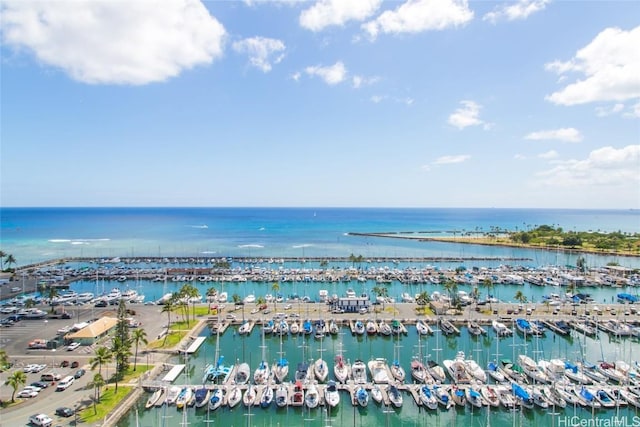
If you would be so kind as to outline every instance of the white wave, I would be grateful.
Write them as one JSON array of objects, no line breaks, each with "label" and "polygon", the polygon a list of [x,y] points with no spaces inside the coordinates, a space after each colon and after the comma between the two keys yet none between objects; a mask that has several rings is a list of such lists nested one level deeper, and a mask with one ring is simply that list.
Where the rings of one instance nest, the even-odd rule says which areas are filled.
[{"label": "white wave", "polygon": [[189,226],[192,228],[201,229],[208,229],[208,225],[204,224],[200,225],[193,225]]},{"label": "white wave", "polygon": [[293,245],[292,248],[296,249],[305,248],[313,246],[312,244],[301,244],[299,245]]},{"label": "white wave", "polygon": [[53,243],[67,243],[72,241],[69,239],[51,239],[47,241]]},{"label": "white wave", "polygon": [[112,239],[106,238],[87,238],[85,239],[52,239],[48,240],[48,242],[55,243],[64,243],[79,244],[83,244],[93,242],[100,242],[109,241]]},{"label": "white wave", "polygon": [[73,241],[72,240],[71,245],[89,245],[90,243],[86,241]]},{"label": "white wave", "polygon": [[240,245],[237,247],[242,248],[264,248],[264,246],[263,245],[255,244],[248,244],[244,245]]},{"label": "white wave", "polygon": [[259,231],[264,231],[265,229],[265,227],[261,227],[260,226]]},{"label": "white wave", "polygon": [[200,253],[205,254],[215,254],[218,252],[216,251],[203,251]]}]

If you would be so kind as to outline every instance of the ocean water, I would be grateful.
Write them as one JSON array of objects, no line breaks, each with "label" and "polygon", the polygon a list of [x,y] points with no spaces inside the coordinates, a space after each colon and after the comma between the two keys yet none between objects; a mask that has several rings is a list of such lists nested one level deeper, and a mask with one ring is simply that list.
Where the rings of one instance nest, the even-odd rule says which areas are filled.
[{"label": "ocean water", "polygon": [[[348,257],[351,253],[374,259],[363,268],[382,267],[374,258],[431,257],[494,258],[490,261],[463,260],[465,266],[494,267],[503,264],[536,267],[550,265],[575,265],[577,256],[551,251],[351,236],[348,232],[426,232],[449,235],[466,231],[486,231],[496,228],[516,230],[547,224],[567,229],[635,232],[640,230],[640,211],[500,209],[439,209],[151,208],[38,208],[2,208],[1,212],[1,249],[15,257],[19,266],[61,257],[226,257],[260,259],[287,257]],[[512,412],[472,408],[430,411],[418,407],[406,393],[403,408],[397,409],[371,404],[365,409],[353,408],[344,392],[340,406],[334,410],[270,409],[252,408],[250,412],[241,405],[232,410],[222,408],[214,412],[190,409],[184,414],[173,407],[144,411],[146,396],[117,424],[121,427],[136,426],[136,411],[141,426],[286,426],[290,425],[319,426],[573,426],[584,420],[606,419],[631,426],[637,415],[635,408],[592,412],[578,407],[561,410]],[[391,361],[398,357],[407,371],[412,357],[417,354],[440,362],[462,351],[481,365],[500,357],[517,358],[518,353],[546,359],[560,357],[575,360],[636,360],[640,345],[632,339],[615,340],[602,333],[595,339],[577,335],[563,338],[548,332],[544,338],[534,339],[519,336],[498,340],[492,332],[485,338],[472,339],[463,327],[461,336],[448,338],[439,334],[420,341],[414,327],[409,327],[409,334],[397,340],[379,337],[352,337],[346,328],[339,337],[328,337],[321,343],[313,338],[288,337],[283,340],[283,350],[293,370],[298,362],[322,355],[332,369],[333,358],[341,348],[349,360],[383,357]],[[177,380],[177,384],[200,383],[204,366],[215,359],[217,347],[227,362],[248,361],[254,370],[263,356],[259,328],[246,338],[230,329],[218,339],[206,329],[201,334],[208,338],[199,351],[187,361],[177,357],[171,363],[188,363],[189,368]],[[181,283],[161,283],[142,280],[118,284],[99,279],[74,282],[72,290],[100,293],[114,286],[135,288],[151,300],[178,289]],[[343,294],[350,283],[313,284],[292,282],[281,284],[280,294],[316,297],[319,289],[326,288],[330,293]],[[210,285],[230,293],[262,295],[272,290],[267,284],[248,282],[242,285],[230,283],[195,283],[203,294]],[[525,285],[496,287],[497,298],[508,301],[521,289],[530,300],[538,301],[548,289]],[[586,259],[589,266],[602,266],[612,261],[630,267],[640,267],[640,259],[631,257],[588,255]],[[265,358],[271,362],[279,356],[279,338],[265,338]],[[619,289],[589,289],[596,301],[609,301]],[[394,281],[389,287],[389,295],[397,298],[407,287]],[[318,268],[313,262],[285,264],[283,268]],[[461,262],[435,262],[429,263],[438,268],[456,268]],[[415,285],[415,292],[438,290],[436,285]],[[365,281],[357,291],[370,293],[374,283]],[[234,267],[247,267],[246,262],[234,262]],[[410,266],[402,262],[396,268]],[[313,303],[305,306],[313,311]]]},{"label": "ocean water", "polygon": [[[419,257],[423,256],[486,257],[522,257],[530,259],[528,265],[575,264],[575,256],[533,250],[487,247],[434,242],[425,242],[346,235],[350,232],[428,232],[449,235],[466,231],[487,231],[497,228],[513,230],[522,230],[545,224],[570,230],[591,230],[637,232],[640,228],[640,211],[630,210],[480,209],[450,209],[264,208],[0,208],[1,250],[13,255],[19,266],[62,257],[167,257],[220,256],[269,258],[361,255],[365,257]],[[621,265],[638,262],[633,258],[587,256],[589,266],[618,261]]]}]

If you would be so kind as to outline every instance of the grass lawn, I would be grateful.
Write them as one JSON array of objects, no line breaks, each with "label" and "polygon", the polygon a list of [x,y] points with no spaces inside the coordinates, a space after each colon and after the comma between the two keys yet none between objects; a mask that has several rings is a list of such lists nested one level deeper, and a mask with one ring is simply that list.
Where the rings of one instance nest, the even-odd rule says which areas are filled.
[{"label": "grass lawn", "polygon": [[103,388],[100,396],[100,400],[96,405],[95,412],[93,404],[81,411],[80,416],[82,422],[90,425],[96,422],[104,419],[106,415],[112,411],[120,401],[124,399],[132,390],[132,387],[122,386],[119,385],[117,393],[115,391],[115,386],[111,385],[111,386]]},{"label": "grass lawn", "polygon": [[190,331],[171,331],[166,338],[166,342],[164,337],[160,339],[150,342],[147,347],[150,349],[169,348],[173,347],[179,343],[188,333]]},{"label": "grass lawn", "polygon": [[153,366],[144,364],[138,364],[135,372],[133,369],[133,364],[130,364],[129,369],[125,373],[123,379],[118,384],[122,384],[130,381],[140,376],[145,372],[153,368]]}]

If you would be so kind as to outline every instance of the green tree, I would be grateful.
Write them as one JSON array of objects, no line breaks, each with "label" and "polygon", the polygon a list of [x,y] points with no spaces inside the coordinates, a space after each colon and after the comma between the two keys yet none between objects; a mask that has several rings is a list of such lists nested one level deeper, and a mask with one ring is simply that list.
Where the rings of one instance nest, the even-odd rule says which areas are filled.
[{"label": "green tree", "polygon": [[494,284],[491,278],[490,277],[486,277],[482,280],[481,285],[487,289],[487,296],[489,301],[490,309],[493,313],[492,307],[492,303],[491,302],[492,298],[489,298],[490,293],[494,286]]},{"label": "green tree", "polygon": [[96,415],[97,411],[96,403],[100,400],[101,388],[106,385],[106,383],[104,379],[100,373],[96,373],[93,378],[92,385],[93,383],[94,391],[94,415],[95,413]]},{"label": "green tree", "polygon": [[6,350],[2,349],[0,349],[0,371],[2,371],[8,364],[9,366],[9,358],[7,353]]},{"label": "green tree", "polygon": [[209,287],[206,292],[207,302],[215,301],[216,298],[218,294],[218,290],[214,287]]},{"label": "green tree", "polygon": [[454,295],[457,295],[458,286],[456,282],[455,281],[451,279],[447,279],[443,285],[444,290],[447,291],[450,300],[449,304],[449,308],[450,306],[455,305],[455,301],[458,298],[454,298]]},{"label": "green tree", "polygon": [[4,271],[3,265],[4,263],[4,259],[7,255],[7,253],[1,250],[0,251],[0,271]]},{"label": "green tree", "polygon": [[139,343],[148,344],[147,336],[145,330],[141,328],[138,328],[133,331],[131,335],[131,339],[135,344],[134,369],[132,370],[136,371],[137,365],[137,360]]},{"label": "green tree", "polygon": [[27,378],[26,374],[21,370],[16,370],[6,379],[6,384],[10,386],[13,390],[11,398],[11,402],[15,402],[15,394],[18,388],[26,384]]},{"label": "green tree", "polygon": [[523,293],[522,291],[518,290],[513,298],[517,301],[523,304],[527,302],[527,298]]},{"label": "green tree", "polygon": [[274,311],[277,311],[277,296],[280,289],[280,286],[278,282],[274,282],[271,288],[273,293]]},{"label": "green tree", "polygon": [[114,356],[116,364],[116,371],[114,376],[115,382],[115,390],[117,393],[119,380],[123,378],[124,374],[128,368],[129,357],[131,357],[130,344],[121,341],[120,337],[116,336],[112,341],[112,346],[111,350]]},{"label": "green tree", "polygon": [[12,254],[8,254],[6,257],[5,261],[8,267],[7,266],[7,270],[11,270],[11,265],[16,263],[16,259],[15,258]]},{"label": "green tree", "polygon": [[99,368],[99,372],[101,375],[101,370],[102,366],[108,363],[113,359],[113,355],[110,349],[104,346],[101,346],[96,348],[94,355],[89,361],[90,365],[90,369],[93,370],[97,367]]},{"label": "green tree", "polygon": [[[170,328],[171,324],[171,314],[172,312],[175,308],[175,299],[173,295],[172,296],[172,297],[167,300],[164,304],[161,311],[163,313],[167,313],[168,318],[167,327],[168,328]],[[165,334],[165,342],[167,336]]]}]

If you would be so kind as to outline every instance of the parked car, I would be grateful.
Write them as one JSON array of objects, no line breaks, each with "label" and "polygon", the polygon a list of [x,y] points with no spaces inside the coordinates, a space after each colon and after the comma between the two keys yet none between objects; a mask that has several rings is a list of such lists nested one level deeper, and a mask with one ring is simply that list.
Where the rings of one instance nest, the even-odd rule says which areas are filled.
[{"label": "parked car", "polygon": [[79,362],[77,361],[73,361],[70,366],[73,370],[73,368],[78,368],[79,366]]},{"label": "parked car", "polygon": [[64,360],[62,361],[60,366],[64,368],[64,367],[68,367],[70,363],[69,362],[68,360]]},{"label": "parked car", "polygon": [[72,408],[66,407],[60,407],[55,410],[55,414],[64,417],[70,417],[74,415],[74,411]]},{"label": "parked car", "polygon": [[98,300],[94,305],[94,307],[107,307],[108,304],[107,303],[105,300]]},{"label": "parked car", "polygon": [[73,351],[79,347],[80,347],[80,343],[76,342],[72,342],[72,343],[68,345],[67,350],[68,351]]},{"label": "parked car", "polygon": [[83,376],[86,372],[84,369],[79,369],[74,375],[75,378],[78,379]]},{"label": "parked car", "polygon": [[49,384],[47,382],[41,381],[37,381],[32,383],[31,382],[31,386],[40,388],[41,389],[47,388]]},{"label": "parked car", "polygon": [[32,389],[24,389],[17,394],[16,397],[23,398],[32,398],[38,396],[38,392]]},{"label": "parked car", "polygon": [[52,425],[53,421],[48,415],[44,414],[35,414],[37,415],[32,415],[29,419],[29,423],[36,426],[43,427],[49,427]]},{"label": "parked car", "polygon": [[41,427],[49,427],[52,425],[53,421],[50,417],[45,414],[35,414],[37,415],[32,415],[29,419],[29,423],[36,426]]}]

